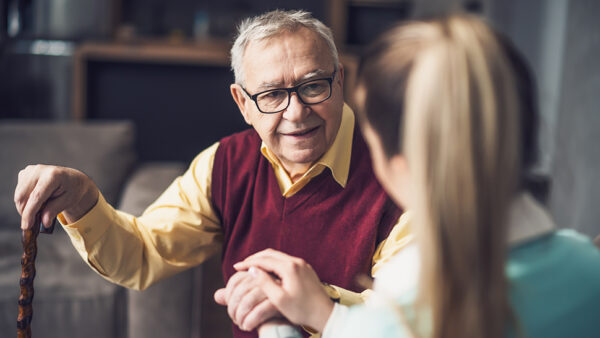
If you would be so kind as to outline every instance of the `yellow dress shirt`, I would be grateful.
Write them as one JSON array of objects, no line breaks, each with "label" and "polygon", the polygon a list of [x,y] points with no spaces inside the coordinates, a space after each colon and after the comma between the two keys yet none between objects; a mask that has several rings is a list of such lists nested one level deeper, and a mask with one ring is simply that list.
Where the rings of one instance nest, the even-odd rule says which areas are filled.
[{"label": "yellow dress shirt", "polygon": [[[216,143],[203,151],[194,159],[186,172],[171,183],[167,190],[138,217],[116,210],[106,202],[101,193],[96,205],[85,215],[74,223],[68,225],[62,215],[58,217],[79,254],[97,272],[110,281],[134,289],[144,289],[157,281],[199,264],[221,249],[223,234],[211,201],[211,182],[214,157],[218,147]],[[290,197],[326,168],[330,169],[336,182],[344,188],[348,176],[355,120],[353,111],[345,104],[339,130],[332,146],[301,178],[293,182],[277,158],[263,143],[260,151],[270,162],[276,175],[283,196]],[[379,245],[373,258],[371,275],[375,276],[380,266],[407,244],[412,236],[403,215],[387,238]],[[359,294],[333,286],[334,291],[342,304],[359,303],[367,293]]]}]

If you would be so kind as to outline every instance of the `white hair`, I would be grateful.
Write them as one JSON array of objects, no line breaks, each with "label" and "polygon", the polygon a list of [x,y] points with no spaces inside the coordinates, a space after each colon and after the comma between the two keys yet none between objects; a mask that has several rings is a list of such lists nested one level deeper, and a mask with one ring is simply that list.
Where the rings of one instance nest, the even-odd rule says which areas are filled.
[{"label": "white hair", "polygon": [[270,38],[284,32],[293,32],[303,27],[312,31],[318,35],[327,45],[334,63],[335,69],[337,69],[339,61],[338,54],[331,30],[320,21],[312,16],[311,13],[301,10],[286,11],[278,10],[274,10],[258,16],[243,20],[238,27],[238,34],[231,49],[231,67],[234,73],[235,83],[242,85],[246,79],[243,71],[242,62],[246,47],[251,42],[259,41]]}]

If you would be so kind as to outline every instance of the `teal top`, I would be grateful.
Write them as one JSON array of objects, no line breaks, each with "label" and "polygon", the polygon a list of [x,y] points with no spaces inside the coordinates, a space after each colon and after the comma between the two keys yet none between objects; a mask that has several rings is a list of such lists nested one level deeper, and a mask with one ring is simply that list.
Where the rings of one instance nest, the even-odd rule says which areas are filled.
[{"label": "teal top", "polygon": [[509,279],[511,304],[527,337],[600,337],[600,252],[587,237],[572,230],[562,230],[553,234],[512,249],[507,267],[507,275]]},{"label": "teal top", "polygon": [[[560,230],[527,243],[511,248],[506,270],[510,285],[510,295],[512,307],[516,314],[525,338],[579,337],[600,337],[600,252],[587,237],[572,230]],[[364,305],[347,308],[343,326],[338,325],[331,337],[409,337],[392,306],[381,304],[373,306]],[[407,299],[414,298],[405,294],[397,300],[397,304],[409,310]]]}]

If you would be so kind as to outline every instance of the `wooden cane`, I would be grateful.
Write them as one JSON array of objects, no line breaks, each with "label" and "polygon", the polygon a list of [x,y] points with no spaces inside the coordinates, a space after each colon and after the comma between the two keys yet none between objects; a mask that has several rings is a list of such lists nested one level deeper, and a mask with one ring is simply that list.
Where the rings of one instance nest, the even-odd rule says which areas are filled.
[{"label": "wooden cane", "polygon": [[35,224],[31,229],[22,231],[22,242],[24,251],[21,259],[22,271],[21,277],[19,282],[20,286],[20,294],[18,302],[17,335],[18,338],[31,338],[31,330],[30,326],[32,319],[33,311],[32,304],[34,293],[33,283],[36,272],[35,267],[35,260],[37,253],[37,237],[40,231],[40,217],[39,214],[36,218]]}]

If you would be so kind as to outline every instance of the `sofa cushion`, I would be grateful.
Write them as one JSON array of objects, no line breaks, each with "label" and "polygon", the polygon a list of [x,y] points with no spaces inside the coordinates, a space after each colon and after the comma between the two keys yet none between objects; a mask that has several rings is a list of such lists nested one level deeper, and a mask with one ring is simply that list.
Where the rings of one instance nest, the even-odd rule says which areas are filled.
[{"label": "sofa cushion", "polygon": [[[195,276],[202,272],[201,267],[183,272],[154,284],[144,291],[127,291],[127,298],[128,338],[159,338],[163,337],[180,338],[185,338],[198,335],[200,331],[200,304],[202,293],[201,279]],[[151,162],[139,166],[129,180],[124,191],[119,209],[135,215],[140,215],[173,181],[176,177],[182,175],[187,167],[184,163],[174,162]],[[157,322],[156,318],[162,318]]]},{"label": "sofa cushion", "polygon": [[123,191],[121,201],[119,206],[119,210],[138,216],[142,214],[144,210],[162,194],[176,178],[184,173],[186,169],[186,164],[181,162],[148,162],[137,167],[135,171],[130,177]]},{"label": "sofa cushion", "polygon": [[81,170],[93,179],[109,203],[116,205],[121,188],[135,161],[135,151],[134,147],[135,135],[133,123],[121,121],[79,123],[75,122],[17,121],[5,121],[0,124],[0,182],[0,228],[21,223],[13,202],[18,172],[29,164],[50,164],[71,167]]}]

